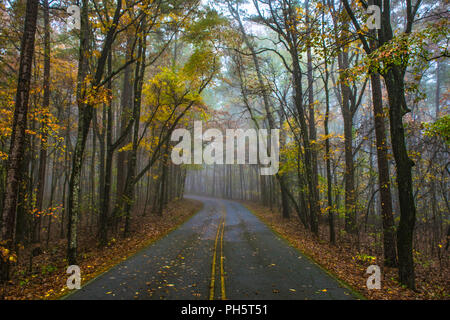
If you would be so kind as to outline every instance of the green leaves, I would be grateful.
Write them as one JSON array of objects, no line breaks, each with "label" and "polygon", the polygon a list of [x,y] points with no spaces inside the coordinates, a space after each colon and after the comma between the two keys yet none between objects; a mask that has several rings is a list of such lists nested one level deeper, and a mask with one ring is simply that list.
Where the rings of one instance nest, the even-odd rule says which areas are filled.
[{"label": "green leaves", "polygon": [[195,21],[187,27],[186,33],[184,37],[185,40],[190,42],[197,46],[201,46],[203,42],[209,41],[215,39],[216,39],[220,36],[221,30],[227,23],[227,20],[222,16],[218,14],[215,10],[207,8],[206,11],[199,13],[200,17],[201,18]]},{"label": "green leaves", "polygon": [[438,119],[433,123],[423,123],[424,128],[425,130],[424,134],[431,137],[436,136],[440,136],[444,141],[447,145],[450,145],[450,115],[446,115]]}]

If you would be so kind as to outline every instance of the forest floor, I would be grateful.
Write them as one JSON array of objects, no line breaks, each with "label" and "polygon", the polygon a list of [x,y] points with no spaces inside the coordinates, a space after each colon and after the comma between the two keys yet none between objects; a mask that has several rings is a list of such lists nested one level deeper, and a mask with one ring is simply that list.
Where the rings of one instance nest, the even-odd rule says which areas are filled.
[{"label": "forest floor", "polygon": [[[323,240],[319,240],[303,227],[298,216],[293,213],[290,219],[283,219],[279,213],[254,202],[244,201],[243,204],[273,230],[304,254],[309,257],[330,273],[349,285],[368,299],[411,300],[420,299],[450,299],[450,277],[448,276],[450,269],[448,262],[448,255],[441,259],[441,263],[435,259],[421,257],[416,251],[415,261],[416,282],[417,292],[407,289],[398,283],[398,270],[393,268],[383,268],[382,257],[374,257],[366,253],[361,245],[358,251],[357,247],[338,240],[338,245],[334,246],[329,243],[327,234],[328,229],[324,226],[320,233]],[[382,275],[381,290],[367,290],[366,281],[369,276],[366,272],[368,265],[376,264],[381,267]]]},{"label": "forest floor", "polygon": [[[119,235],[112,237],[106,247],[101,249],[96,246],[95,232],[80,232],[79,247],[79,260],[78,264],[82,272],[82,285],[113,267],[122,261],[127,259],[154,242],[160,239],[186,221],[202,208],[203,204],[199,201],[188,199],[172,201],[164,211],[162,217],[150,212],[145,216],[135,216],[132,220],[132,231],[130,237],[124,238]],[[22,252],[19,256],[20,263],[14,267],[11,280],[5,285],[0,287],[0,299],[10,300],[35,299],[57,299],[68,293],[66,282],[69,275],[66,274],[67,262],[65,258],[67,242],[64,238],[56,241],[51,241],[49,246],[43,249],[43,253],[33,259],[33,273],[28,273],[28,262],[29,252]]]}]

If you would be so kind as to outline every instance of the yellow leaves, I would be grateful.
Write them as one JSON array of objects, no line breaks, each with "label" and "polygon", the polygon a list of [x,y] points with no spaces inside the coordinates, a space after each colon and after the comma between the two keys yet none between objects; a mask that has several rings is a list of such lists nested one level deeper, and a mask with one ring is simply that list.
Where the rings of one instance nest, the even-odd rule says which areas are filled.
[{"label": "yellow leaves", "polygon": [[3,160],[7,160],[8,158],[8,154],[4,153],[5,152],[0,151],[0,159]]},{"label": "yellow leaves", "polygon": [[[143,88],[143,101],[148,107],[141,111],[141,121],[145,123],[149,122],[169,128],[183,111],[184,115],[178,123],[181,123],[191,115],[186,109],[202,104],[202,99],[200,95],[201,85],[198,74],[193,71],[189,75],[186,68],[181,69],[162,67],[157,74],[146,83]],[[150,137],[143,140],[144,149],[151,151],[154,146],[158,145],[159,142],[157,137]]]},{"label": "yellow leaves", "polygon": [[324,7],[324,6],[322,2],[317,2],[316,4],[315,2],[316,9],[319,10],[323,9]]},{"label": "yellow leaves", "polygon": [[321,207],[321,209],[320,209],[322,214],[324,214],[329,213],[327,212],[333,208],[330,206],[326,206],[328,207]]},{"label": "yellow leaves", "polygon": [[45,296],[46,298],[50,296],[54,291],[55,290],[51,289],[45,294],[44,298]]},{"label": "yellow leaves", "polygon": [[417,161],[420,160],[421,156],[421,153],[419,151],[410,150],[408,151],[408,155],[413,161]]},{"label": "yellow leaves", "polygon": [[195,81],[196,85],[201,84],[196,82],[204,81],[207,78],[211,77],[219,68],[219,59],[216,54],[211,48],[205,47],[200,48],[202,49],[196,49],[182,69],[182,72],[186,74],[190,79],[193,83]]},{"label": "yellow leaves", "polygon": [[141,147],[145,150],[149,152],[153,152],[154,149],[158,146],[159,142],[159,137],[157,136],[152,136],[148,137],[145,137],[141,143]]},{"label": "yellow leaves", "polygon": [[173,12],[170,12],[168,15],[168,17],[172,19],[173,21],[178,22],[180,20],[180,16],[179,16]]},{"label": "yellow leaves", "polygon": [[78,89],[80,89],[82,94],[81,95],[79,103],[87,104],[87,105],[95,107],[97,105],[103,103],[105,104],[109,102],[112,97],[111,91],[103,86],[99,87],[92,84],[93,79],[92,75],[87,75],[79,85],[82,87]]},{"label": "yellow leaves", "polygon": [[7,108],[3,108],[1,109],[0,110],[0,115],[10,118],[12,118],[13,114],[12,110],[6,109]]},{"label": "yellow leaves", "polygon": [[95,58],[99,58],[101,54],[99,50],[94,50],[93,49],[92,54]]},{"label": "yellow leaves", "polygon": [[364,254],[357,254],[357,255],[352,257],[352,260],[361,261],[361,262],[374,263],[376,262],[376,257]]},{"label": "yellow leaves", "polygon": [[9,254],[10,250],[6,248],[2,247],[0,247],[0,252],[2,255],[2,257],[7,257]]},{"label": "yellow leaves", "polygon": [[85,91],[85,96],[83,100],[84,103],[89,105],[94,106],[104,103],[105,104],[107,104],[111,98],[111,95],[109,90],[103,87],[99,88],[95,87],[90,88]]},{"label": "yellow leaves", "polygon": [[119,149],[119,152],[129,151],[132,150],[132,144],[131,142],[129,143],[123,147]]},{"label": "yellow leaves", "polygon": [[0,257],[3,261],[7,261],[7,260],[12,263],[18,262],[17,261],[17,257],[16,253],[13,252],[9,250],[9,249],[2,246],[0,246]]},{"label": "yellow leaves", "polygon": [[161,111],[166,111],[172,106],[176,105],[181,98],[185,95],[185,84],[181,76],[174,70],[167,68],[161,68],[159,73],[145,84],[143,90],[145,96],[145,100],[152,108],[161,107]]}]

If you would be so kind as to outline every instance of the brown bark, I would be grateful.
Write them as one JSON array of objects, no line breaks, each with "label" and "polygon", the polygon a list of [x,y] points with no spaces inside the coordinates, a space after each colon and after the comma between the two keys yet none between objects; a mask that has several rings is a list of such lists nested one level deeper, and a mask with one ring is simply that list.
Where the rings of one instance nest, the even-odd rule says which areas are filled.
[{"label": "brown bark", "polygon": [[384,257],[384,262],[385,266],[394,267],[397,263],[397,257],[395,245],[395,227],[392,209],[392,201],[390,189],[390,178],[387,154],[386,130],[385,128],[382,101],[381,80],[378,74],[372,73],[371,76],[372,94],[375,129],[377,152],[378,173],[380,190],[380,198],[383,221],[383,235]]},{"label": "brown bark", "polygon": [[[43,3],[44,27],[44,64],[43,87],[43,106],[44,112],[49,112],[50,100],[50,28],[49,7],[48,0],[44,0]],[[44,193],[46,178],[47,154],[47,130],[46,125],[44,122],[41,126],[42,135],[39,159],[38,183],[36,197],[36,208],[38,212],[42,211]],[[38,216],[34,224],[34,241],[39,241],[40,237],[40,216]]]},{"label": "brown bark", "polygon": [[68,214],[68,239],[67,256],[69,264],[76,264],[77,256],[77,240],[80,199],[80,181],[83,157],[87,138],[93,114],[93,106],[89,104],[84,104],[85,96],[88,90],[96,90],[101,83],[104,73],[106,64],[112,44],[114,40],[122,5],[122,1],[117,1],[116,7],[111,28],[109,28],[104,41],[102,50],[98,59],[94,77],[91,86],[87,88],[86,78],[88,74],[88,56],[90,45],[89,37],[88,0],[84,0],[81,15],[81,28],[78,77],[77,94],[79,113],[77,136],[76,142],[73,154],[72,170],[69,185]]},{"label": "brown bark", "polygon": [[[21,164],[23,159],[26,136],[28,105],[30,90],[30,85],[32,62],[34,51],[35,36],[37,20],[38,4],[38,0],[27,0],[24,30],[22,37],[18,81],[16,94],[14,115],[6,179],[5,197],[3,211],[2,240],[6,242],[6,247],[12,248],[15,239],[16,219],[16,211],[18,191],[22,178]],[[1,268],[0,273],[0,282],[9,279],[9,265],[0,259]]]},{"label": "brown bark", "polygon": [[[313,74],[312,53],[311,46],[307,44],[307,71],[308,93],[309,126],[309,137],[311,141],[315,141],[317,136],[316,129],[315,117],[314,94],[314,83]],[[317,190],[318,186],[318,170],[317,151],[315,145],[311,144],[311,159],[312,187]],[[316,228],[315,224],[318,224],[316,215],[320,214],[319,213],[316,208],[310,215],[310,224],[312,228]],[[306,10],[306,24],[308,28],[312,28],[310,20],[310,15],[309,0],[307,0],[305,4]],[[314,196],[313,201],[315,202],[319,201],[319,196],[317,191],[313,191]]]},{"label": "brown bark", "polygon": [[[329,93],[329,89],[328,85],[330,77],[328,67],[328,51],[325,42],[324,40],[322,44],[324,51],[324,69],[325,77],[323,78],[325,95],[326,105],[326,110],[324,120],[325,146],[326,171],[327,177],[327,194],[328,214],[329,236],[329,240],[331,244],[336,244],[336,239],[334,223],[334,215],[332,195],[332,186],[331,163],[331,159],[329,135],[329,122],[330,108]],[[322,13],[322,25],[324,25],[324,13]]]},{"label": "brown bark", "polygon": [[384,76],[388,93],[390,107],[389,111],[391,135],[392,146],[397,172],[397,182],[399,194],[400,212],[400,220],[397,232],[397,246],[399,262],[399,272],[400,282],[407,285],[411,289],[415,289],[415,280],[413,254],[413,237],[416,215],[416,210],[413,193],[412,178],[412,167],[415,163],[409,158],[406,145],[404,128],[402,118],[405,112],[406,103],[405,99],[403,73],[397,67],[393,66],[388,73]]},{"label": "brown bark", "polygon": [[[397,171],[397,180],[400,208],[400,221],[397,233],[397,247],[399,263],[399,273],[400,283],[407,285],[411,289],[415,289],[415,282],[413,252],[413,237],[416,215],[416,209],[414,201],[412,179],[412,167],[415,163],[409,158],[406,145],[403,123],[403,116],[410,111],[407,107],[405,95],[405,87],[404,78],[407,64],[397,62],[393,62],[388,65],[384,66],[384,70],[380,72],[384,79],[388,93],[391,142]],[[377,36],[376,49],[393,39],[394,35],[391,24],[390,0],[371,0],[368,4],[374,4],[383,7],[381,17],[381,30],[377,31]],[[418,1],[412,6],[411,0],[406,0],[406,21],[404,34],[411,34],[413,22],[422,1]],[[351,19],[366,52],[368,54],[372,53],[368,40],[364,37],[359,24],[349,4],[348,0],[343,0],[344,6]],[[408,57],[403,57],[406,61]]]},{"label": "brown bark", "polygon": [[[355,200],[354,162],[353,155],[353,121],[354,111],[351,107],[350,96],[350,88],[344,78],[340,79],[341,99],[341,109],[344,125],[344,146],[345,168],[344,176],[345,188],[345,230],[354,235],[357,231]],[[339,69],[344,72],[349,68],[348,47],[339,53],[338,59]]]},{"label": "brown bark", "polygon": [[[131,142],[131,135],[129,131],[127,131],[127,126],[132,116],[133,93],[132,76],[131,78],[132,70],[132,66],[127,66],[124,71],[123,83],[121,99],[120,122],[120,135],[125,134],[127,135],[120,147],[122,147]],[[117,158],[117,181],[116,200],[119,204],[121,198],[124,192],[128,166],[127,162],[130,156],[129,151],[123,151],[118,153]],[[126,61],[131,60],[132,50],[132,37],[128,33],[126,43]]]}]

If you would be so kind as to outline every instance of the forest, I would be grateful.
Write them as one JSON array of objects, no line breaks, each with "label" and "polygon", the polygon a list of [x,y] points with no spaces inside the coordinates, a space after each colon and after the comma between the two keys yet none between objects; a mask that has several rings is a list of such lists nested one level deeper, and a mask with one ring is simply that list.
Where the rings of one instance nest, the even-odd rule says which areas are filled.
[{"label": "forest", "polygon": [[[397,290],[394,298],[449,299],[450,194],[449,31],[450,15],[448,1],[410,0],[147,0],[1,0],[0,9],[0,299],[51,299],[65,294],[66,269],[70,264],[90,269],[86,281],[118,263],[117,259],[159,238],[200,210],[202,197],[238,202],[274,223],[286,237],[298,233],[343,261],[345,256],[365,269],[357,275],[362,279],[367,265],[378,264]],[[171,159],[177,143],[171,135],[178,129],[192,130],[199,120],[205,129],[279,129],[279,170],[272,175],[259,174],[265,163],[209,163],[175,164]],[[227,224],[223,221],[222,239],[227,247]],[[381,297],[363,293],[368,298],[389,299],[386,289]],[[228,262],[225,248],[225,259],[219,259],[226,272]]]}]

